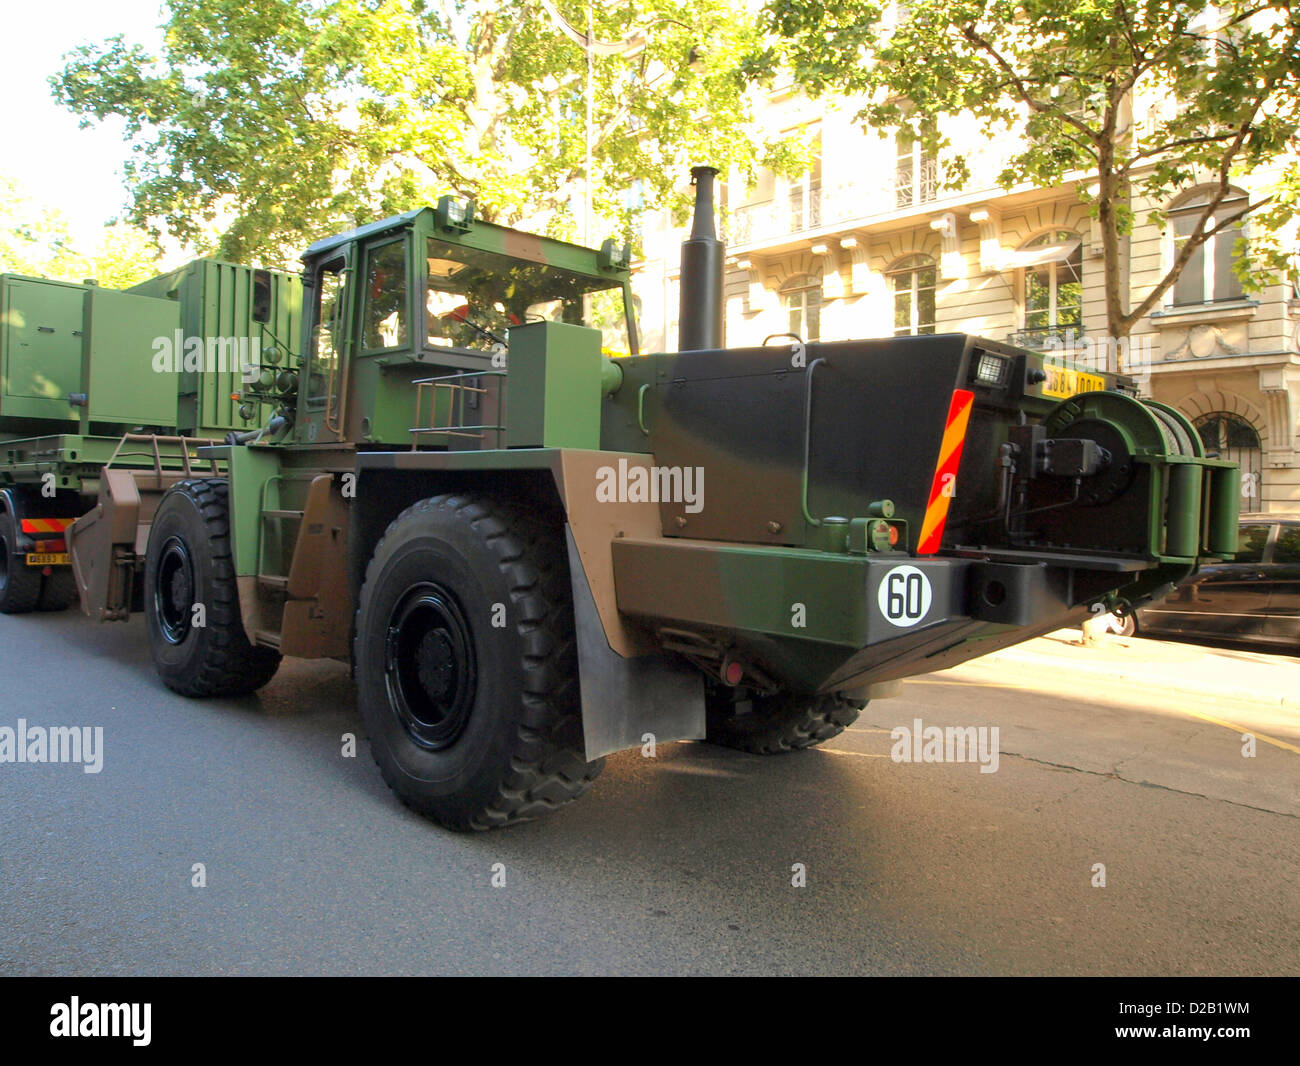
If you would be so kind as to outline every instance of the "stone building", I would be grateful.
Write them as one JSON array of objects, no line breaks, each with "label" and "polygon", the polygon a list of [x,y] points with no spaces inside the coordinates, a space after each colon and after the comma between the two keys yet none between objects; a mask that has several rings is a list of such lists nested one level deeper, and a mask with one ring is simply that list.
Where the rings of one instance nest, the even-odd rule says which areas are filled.
[{"label": "stone building", "polygon": [[[1106,341],[1100,233],[1077,196],[1087,173],[1055,188],[1000,187],[995,180],[1014,144],[986,139],[974,123],[945,131],[956,146],[965,144],[972,177],[960,191],[944,190],[939,164],[906,136],[880,137],[855,123],[852,102],[809,101],[789,86],[761,95],[756,113],[767,129],[799,133],[816,147],[811,170],[794,181],[763,174],[753,189],[734,179],[723,183],[727,345],[757,345],[774,334],[794,333],[810,341],[958,330],[1060,354],[1084,366],[1124,370],[1138,377],[1144,394],[1179,408],[1195,423],[1212,449],[1240,462],[1243,472],[1243,510],[1300,510],[1300,466],[1296,439],[1300,405],[1300,293],[1287,284],[1245,296],[1231,269],[1236,232],[1226,231],[1197,253],[1177,284],[1132,332],[1127,349]],[[643,218],[636,284],[646,351],[676,348],[679,246],[686,233],[659,213]],[[1168,268],[1178,240],[1205,191],[1194,185],[1169,204],[1169,224],[1164,230],[1140,220],[1124,251],[1132,303],[1140,301]],[[1241,183],[1243,196],[1272,177],[1263,173]]]}]

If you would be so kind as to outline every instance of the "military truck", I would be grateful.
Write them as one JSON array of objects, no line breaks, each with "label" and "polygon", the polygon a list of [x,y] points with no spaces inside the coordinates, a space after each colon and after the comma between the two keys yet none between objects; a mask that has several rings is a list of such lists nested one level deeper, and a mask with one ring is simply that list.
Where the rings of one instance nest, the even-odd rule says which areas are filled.
[{"label": "military truck", "polygon": [[77,600],[77,590],[66,545],[65,529],[97,504],[104,467],[154,471],[163,483],[190,470],[194,446],[201,441],[221,442],[230,432],[261,425],[267,412],[237,397],[246,377],[282,360],[300,343],[301,283],[296,273],[261,271],[207,257],[123,291],[17,275],[0,275],[0,613],[65,609]]},{"label": "military truck", "polygon": [[[683,250],[679,352],[639,353],[626,247],[585,248],[488,223],[454,198],[314,243],[303,255],[301,330],[241,384],[238,407],[265,420],[215,443],[177,433],[165,445],[145,431],[122,437],[123,450],[158,457],[136,466],[109,459],[66,535],[83,611],[110,621],[142,608],[153,661],[164,684],[187,697],[247,695],[269,682],[284,655],[350,662],[371,751],[385,781],[406,805],[456,831],[502,826],[553,811],[590,787],[607,754],[646,743],[702,739],[765,755],[802,749],[835,735],[902,678],[947,667],[1073,622],[1093,610],[1132,609],[1235,547],[1239,473],[1233,464],[1207,457],[1195,429],[1175,410],[1139,397],[1129,379],[1046,362],[1042,355],[963,333],[817,343],[786,335],[752,348],[723,347],[723,253],[713,225],[712,170],[697,167],[695,224]],[[97,404],[93,357],[86,405]]]}]

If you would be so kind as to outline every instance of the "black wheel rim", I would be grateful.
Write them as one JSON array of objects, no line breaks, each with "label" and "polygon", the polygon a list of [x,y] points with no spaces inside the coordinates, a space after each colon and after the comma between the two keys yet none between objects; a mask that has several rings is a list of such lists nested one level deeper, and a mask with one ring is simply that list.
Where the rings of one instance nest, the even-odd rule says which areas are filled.
[{"label": "black wheel rim", "polygon": [[476,668],[473,643],[463,612],[448,591],[435,583],[422,583],[411,588],[401,597],[391,613],[385,639],[385,677],[390,707],[413,742],[428,750],[441,750],[454,744],[468,723],[476,692]]},{"label": "black wheel rim", "polygon": [[191,558],[185,543],[178,537],[172,536],[164,544],[160,553],[154,591],[155,610],[164,639],[173,645],[182,643],[190,632],[195,592],[195,580]]}]

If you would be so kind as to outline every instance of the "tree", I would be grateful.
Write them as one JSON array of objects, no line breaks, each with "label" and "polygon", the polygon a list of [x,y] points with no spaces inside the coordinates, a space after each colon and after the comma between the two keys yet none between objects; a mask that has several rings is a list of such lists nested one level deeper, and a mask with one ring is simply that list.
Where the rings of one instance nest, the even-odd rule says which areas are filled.
[{"label": "tree", "polygon": [[542,223],[556,235],[573,236],[585,175],[586,49],[563,31],[565,22],[603,42],[617,43],[592,54],[593,198],[598,215],[626,222],[628,191],[639,181],[650,199],[681,208],[678,186],[691,164],[706,162],[751,173],[758,164],[786,170],[798,165],[797,151],[777,143],[754,145],[739,62],[758,44],[756,21],[738,0],[647,0],[639,5],[584,4],[575,0],[282,0],[168,0],[164,45],[157,56],[120,38],[72,52],[52,82],[57,98],[87,121],[119,114],[136,146],[127,177],[134,186],[132,220],[201,246],[206,232],[220,230],[219,252],[232,259],[286,262],[310,239],[417,206],[446,191],[476,198],[479,216],[509,224]]},{"label": "tree", "polygon": [[69,278],[81,270],[82,260],[73,249],[68,221],[60,212],[36,205],[30,195],[12,178],[0,175],[0,273],[14,273],[35,276]]},{"label": "tree", "polygon": [[116,222],[104,227],[91,247],[79,247],[71,232],[67,218],[57,209],[39,206],[12,178],[0,176],[0,273],[14,273],[72,281],[92,278],[105,287],[123,289],[144,280],[159,272],[159,250],[147,233],[126,223]]},{"label": "tree", "polygon": [[[998,180],[1005,187],[1029,181],[1045,188],[1074,180],[1100,226],[1107,322],[1111,337],[1123,339],[1175,283],[1193,254],[1213,236],[1252,216],[1250,247],[1241,247],[1236,269],[1247,287],[1258,287],[1290,271],[1286,241],[1292,234],[1300,182],[1297,131],[1300,127],[1300,18],[1289,0],[1230,0],[1214,5],[1174,0],[932,0],[902,5],[898,27],[887,36],[876,27],[883,4],[856,0],[768,0],[764,25],[775,37],[759,62],[785,61],[810,94],[836,90],[865,97],[859,119],[870,127],[908,127],[934,150],[945,152],[953,187],[969,178],[966,161],[942,135],[946,117],[973,114],[992,137],[1016,129],[1022,137]],[[1129,294],[1124,281],[1123,240],[1132,231],[1136,202],[1165,205],[1182,189],[1206,182],[1211,191],[1160,281],[1143,295]],[[1233,178],[1271,168],[1278,174],[1271,186],[1233,204]],[[1151,109],[1140,126],[1134,122],[1134,101],[1168,103]],[[1163,227],[1167,213],[1158,207],[1147,217]]]}]

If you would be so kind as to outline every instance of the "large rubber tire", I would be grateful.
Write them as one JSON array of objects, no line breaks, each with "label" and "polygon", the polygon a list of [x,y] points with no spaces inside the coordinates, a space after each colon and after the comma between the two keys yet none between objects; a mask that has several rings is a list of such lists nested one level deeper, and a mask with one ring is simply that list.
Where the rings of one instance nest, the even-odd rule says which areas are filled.
[{"label": "large rubber tire", "polygon": [[498,827],[548,814],[584,793],[602,770],[603,760],[585,761],[571,592],[561,522],[481,495],[438,495],[411,506],[394,520],[373,552],[359,600],[354,653],[359,709],[368,732],[372,754],[386,782],[408,808],[460,832]]},{"label": "large rubber tire", "polygon": [[[196,479],[179,482],[166,492],[153,519],[146,555],[144,604],[149,647],[159,676],[168,687],[182,695],[197,697],[245,695],[263,686],[274,676],[281,658],[276,650],[250,644],[242,623],[229,535],[228,484],[224,479]],[[193,626],[195,603],[204,605],[205,625]]]},{"label": "large rubber tire", "polygon": [[14,555],[18,541],[18,528],[14,515],[7,509],[0,514],[0,613],[13,614],[27,613],[36,609],[40,599],[42,587],[42,575],[39,568],[27,567],[22,560]]},{"label": "large rubber tire", "polygon": [[706,738],[708,742],[757,754],[780,754],[809,748],[837,735],[858,718],[863,705],[836,695],[803,695],[792,693],[780,693],[770,696],[753,696],[746,711],[745,705],[732,702],[727,691],[719,688],[706,693]]},{"label": "large rubber tire", "polygon": [[45,612],[63,611],[78,601],[79,595],[73,571],[68,567],[61,567],[53,570],[44,580],[38,605],[38,609]]}]

